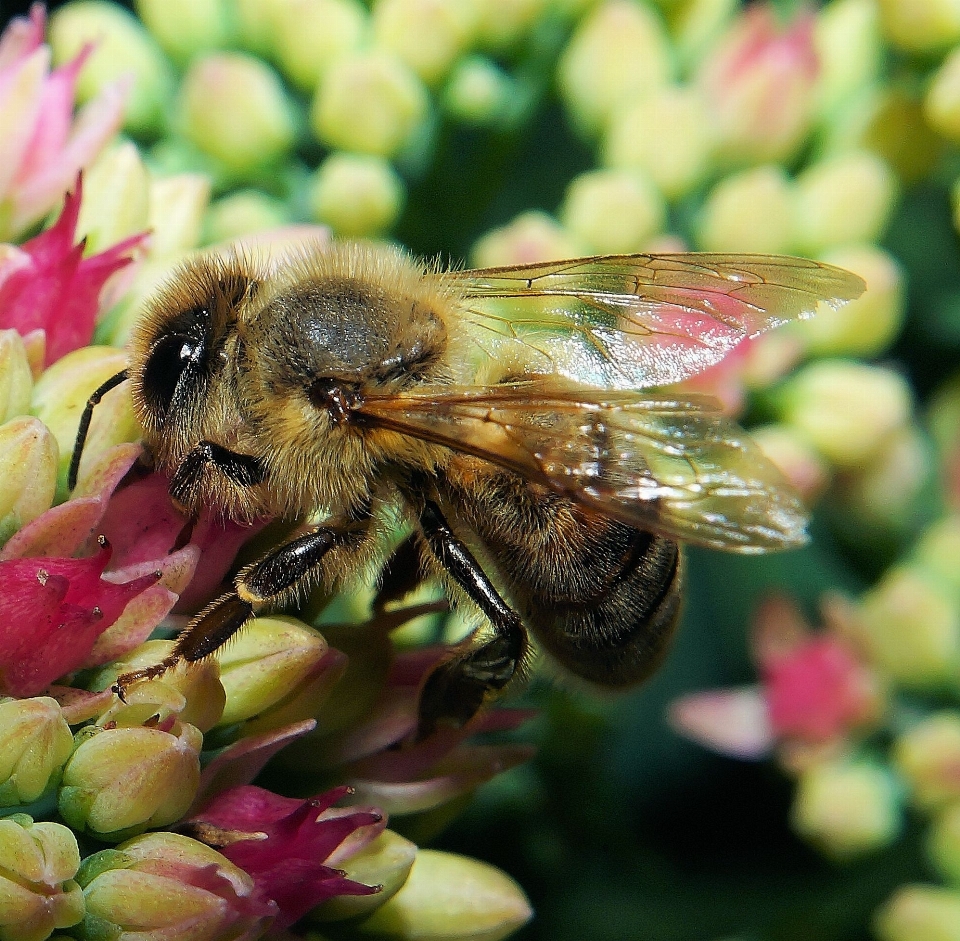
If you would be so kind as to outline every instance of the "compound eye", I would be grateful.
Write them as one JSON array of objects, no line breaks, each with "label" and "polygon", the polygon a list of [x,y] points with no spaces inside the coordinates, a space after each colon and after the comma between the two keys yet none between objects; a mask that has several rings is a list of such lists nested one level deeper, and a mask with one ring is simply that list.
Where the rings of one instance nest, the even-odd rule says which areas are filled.
[{"label": "compound eye", "polygon": [[145,365],[142,383],[142,393],[147,402],[164,415],[169,410],[178,386],[186,371],[199,365],[204,351],[204,344],[198,339],[180,334],[170,334],[163,337],[155,344]]}]

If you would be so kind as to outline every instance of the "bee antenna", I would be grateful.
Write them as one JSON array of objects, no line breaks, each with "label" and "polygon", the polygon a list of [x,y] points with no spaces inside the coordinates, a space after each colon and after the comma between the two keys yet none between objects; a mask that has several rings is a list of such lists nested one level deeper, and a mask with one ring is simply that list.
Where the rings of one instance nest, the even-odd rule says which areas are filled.
[{"label": "bee antenna", "polygon": [[112,376],[104,382],[92,393],[88,399],[79,424],[68,475],[68,488],[71,492],[76,486],[80,461],[92,418],[94,407],[100,403],[104,395],[128,379],[128,370],[124,369]]}]

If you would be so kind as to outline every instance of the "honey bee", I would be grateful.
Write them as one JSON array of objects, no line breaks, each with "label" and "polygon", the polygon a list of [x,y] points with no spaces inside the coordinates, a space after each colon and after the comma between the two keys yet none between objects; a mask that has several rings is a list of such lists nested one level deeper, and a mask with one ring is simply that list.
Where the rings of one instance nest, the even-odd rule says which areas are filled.
[{"label": "honey bee", "polygon": [[606,256],[476,270],[441,270],[387,247],[345,244],[305,246],[276,265],[242,253],[202,255],[182,266],[148,304],[132,337],[129,366],[90,396],[69,475],[73,487],[92,410],[106,391],[129,379],[147,453],[170,480],[171,497],[194,517],[205,506],[239,522],[266,516],[311,522],[235,576],[232,587],[193,618],[163,662],[119,678],[118,688],[212,653],[257,613],[288,603],[309,586],[333,589],[384,560],[384,533],[399,520],[408,528],[426,574],[442,576],[455,600],[473,602],[485,622],[427,677],[420,698],[420,736],[443,724],[463,725],[528,667],[532,637],[565,671],[604,688],[633,687],[655,670],[678,620],[684,582],[681,542],[747,553],[786,549],[805,542],[805,515],[798,498],[749,437],[707,398],[656,389],[686,379],[720,360],[743,339],[860,295],[864,282],[848,272],[810,260],[764,255],[680,254]]}]

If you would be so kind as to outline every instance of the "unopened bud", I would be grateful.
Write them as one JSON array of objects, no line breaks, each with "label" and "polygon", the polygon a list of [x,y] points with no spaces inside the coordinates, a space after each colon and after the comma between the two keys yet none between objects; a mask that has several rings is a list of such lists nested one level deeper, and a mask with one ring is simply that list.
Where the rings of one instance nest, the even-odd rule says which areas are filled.
[{"label": "unopened bud", "polygon": [[666,207],[661,195],[651,181],[641,171],[609,169],[589,171],[574,178],[569,185],[560,212],[561,223],[592,253],[599,254],[631,253],[640,250],[648,240],[661,231],[666,221]]},{"label": "unopened bud", "polygon": [[586,253],[578,240],[547,214],[539,211],[530,211],[519,215],[506,225],[488,232],[474,243],[471,255],[474,264],[479,267],[522,264],[543,261],[578,257]]},{"label": "unopened bud", "polygon": [[183,252],[194,249],[199,245],[203,219],[210,197],[210,179],[202,174],[180,174],[172,176],[153,179],[150,184],[150,203],[151,259],[157,261],[178,257]]},{"label": "unopened bud", "polygon": [[367,52],[338,59],[330,67],[315,96],[311,111],[311,124],[319,140],[328,147],[386,157],[394,156],[413,140],[415,133],[426,118],[429,102],[427,91],[421,80],[400,60],[384,52],[373,50]]},{"label": "unopened bud", "polygon": [[953,884],[960,885],[960,800],[948,806],[934,820],[928,836],[928,853],[940,873]]},{"label": "unopened bud", "polygon": [[789,426],[781,424],[770,424],[751,428],[751,435],[764,453],[776,466],[808,505],[813,505],[829,484],[830,472],[824,461],[802,436]]},{"label": "unopened bud", "polygon": [[455,65],[443,92],[443,103],[448,112],[465,123],[482,126],[496,123],[507,118],[513,112],[519,92],[513,78],[493,60],[484,56],[474,55],[463,58]]},{"label": "unopened bud", "polygon": [[914,804],[926,810],[943,808],[960,799],[960,714],[955,711],[943,711],[928,716],[897,738],[892,750],[893,762],[909,787]]},{"label": "unopened bud", "polygon": [[206,245],[232,241],[240,237],[283,226],[291,221],[289,212],[285,204],[260,190],[242,189],[231,193],[212,203],[205,214],[202,240]]},{"label": "unopened bud", "polygon": [[928,53],[946,49],[960,41],[960,5],[954,0],[879,0],[882,29],[887,39],[894,45],[905,51],[915,53]]},{"label": "unopened bud", "polygon": [[683,66],[687,68],[698,63],[714,44],[738,9],[738,0],[676,0],[665,7],[665,13],[675,49]]},{"label": "unopened bud", "polygon": [[18,331],[12,329],[0,330],[0,423],[29,412],[33,383],[32,372],[23,340]]},{"label": "unopened bud", "polygon": [[85,172],[83,183],[83,196],[78,223],[77,237],[87,237],[87,252],[98,252],[130,236],[143,232],[150,227],[149,214],[150,200],[148,171],[135,144],[124,142],[104,152]]},{"label": "unopened bud", "polygon": [[229,20],[230,11],[227,0],[135,0],[135,10],[147,28],[170,57],[182,65],[200,53],[222,48],[226,45],[230,35]]},{"label": "unopened bud", "polygon": [[874,915],[874,927],[879,941],[960,941],[960,892],[933,885],[912,884],[901,886],[893,895]]},{"label": "unopened bud", "polygon": [[459,3],[475,7],[475,19],[476,41],[483,47],[496,51],[503,50],[515,45],[535,27],[548,0],[475,0],[458,0]]},{"label": "unopened bud", "polygon": [[938,580],[956,594],[960,599],[960,567],[956,563],[960,555],[960,514],[953,513],[937,521],[924,532],[911,554],[911,563],[925,573]]},{"label": "unopened bud", "polygon": [[337,235],[356,238],[378,236],[393,227],[403,207],[405,192],[404,183],[388,161],[380,157],[362,154],[334,153],[327,157],[317,170],[312,183],[310,195],[312,215],[316,221],[329,225]]},{"label": "unopened bud", "polygon": [[59,452],[56,440],[43,423],[29,416],[22,416],[0,425],[0,543],[52,506],[57,480]]},{"label": "unopened bud", "polygon": [[763,166],[728,176],[719,182],[709,194],[703,207],[697,230],[698,246],[705,251],[783,253],[792,250],[795,227],[794,223],[795,195],[793,184],[779,166]]},{"label": "unopened bud", "polygon": [[877,6],[874,0],[833,0],[819,10],[814,28],[814,43],[820,70],[817,92],[821,114],[832,112],[842,103],[876,79],[880,69],[882,49]]},{"label": "unopened bud", "polygon": [[73,737],[58,703],[48,696],[0,702],[0,807],[22,806],[37,800],[58,783],[60,772],[72,752]]}]

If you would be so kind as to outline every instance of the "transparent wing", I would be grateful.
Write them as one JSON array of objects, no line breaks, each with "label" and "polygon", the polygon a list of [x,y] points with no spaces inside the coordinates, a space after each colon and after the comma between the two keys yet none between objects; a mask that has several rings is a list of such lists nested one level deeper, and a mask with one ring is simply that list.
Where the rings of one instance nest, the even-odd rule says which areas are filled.
[{"label": "transparent wing", "polygon": [[812,315],[822,303],[833,308],[860,295],[866,286],[859,277],[841,269],[811,260],[784,256],[693,253],[608,256],[508,267],[439,273],[462,298],[464,318],[477,344],[496,358],[503,344],[522,348],[530,373],[557,373],[599,388],[624,389],[666,385],[681,381],[719,361],[739,342],[780,324]]},{"label": "transparent wing", "polygon": [[544,382],[492,387],[437,387],[404,395],[368,397],[358,410],[367,422],[478,457],[544,485],[586,507],[640,529],[653,531],[690,543],[745,552],[787,548],[805,543],[805,512],[795,493],[744,431],[718,411],[715,402],[707,397],[670,398],[644,393],[605,392],[549,388]]}]

